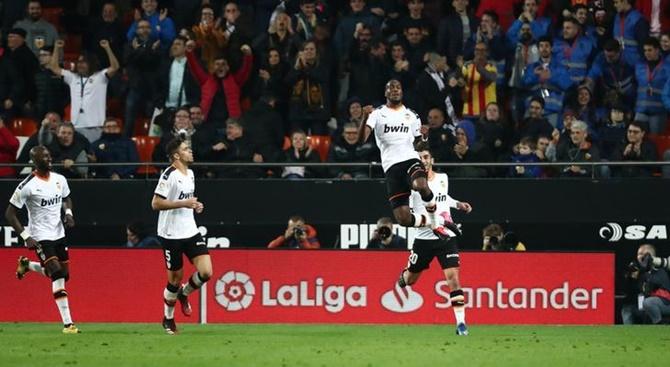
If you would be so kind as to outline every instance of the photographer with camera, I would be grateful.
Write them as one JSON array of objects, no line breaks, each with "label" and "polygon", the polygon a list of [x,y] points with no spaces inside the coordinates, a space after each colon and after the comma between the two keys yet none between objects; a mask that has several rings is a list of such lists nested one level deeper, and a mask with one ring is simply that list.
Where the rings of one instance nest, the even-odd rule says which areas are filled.
[{"label": "photographer with camera", "polygon": [[268,248],[276,248],[281,247],[307,249],[320,249],[320,244],[317,235],[317,231],[313,226],[306,224],[304,219],[298,215],[294,215],[289,218],[288,224],[284,234],[280,235],[268,244]]},{"label": "photographer with camera", "polygon": [[629,264],[625,276],[627,280],[633,283],[630,288],[640,292],[638,297],[637,308],[632,304],[627,304],[622,307],[622,318],[624,324],[634,324],[637,316],[645,316],[653,324],[658,324],[662,321],[664,316],[670,316],[670,277],[666,269],[668,265],[666,259],[656,257],[656,250],[654,246],[650,244],[643,244],[638,249],[636,259]]},{"label": "photographer with camera", "polygon": [[378,249],[401,250],[407,250],[407,240],[399,235],[393,234],[393,223],[391,218],[387,217],[378,218],[377,227],[374,231],[373,235],[368,244],[367,249]]},{"label": "photographer with camera", "polygon": [[482,251],[526,251],[525,245],[519,241],[517,235],[510,231],[504,232],[502,227],[498,224],[493,223],[485,227],[482,232],[483,244]]}]

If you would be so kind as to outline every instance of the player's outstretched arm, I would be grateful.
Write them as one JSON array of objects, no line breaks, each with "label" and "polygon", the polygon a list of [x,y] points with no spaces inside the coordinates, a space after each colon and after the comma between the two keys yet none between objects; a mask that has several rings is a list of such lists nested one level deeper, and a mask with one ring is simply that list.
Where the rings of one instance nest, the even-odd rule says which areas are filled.
[{"label": "player's outstretched arm", "polygon": [[33,248],[37,246],[37,243],[30,235],[25,229],[18,218],[17,213],[17,208],[10,204],[7,208],[5,214],[5,218],[7,221],[13,228],[24,240],[28,248]]},{"label": "player's outstretched arm", "polygon": [[199,202],[196,197],[188,198],[190,199],[180,200],[174,201],[168,200],[157,195],[154,195],[151,203],[152,209],[158,211],[163,210],[167,210],[181,208],[189,208],[199,210],[200,208],[204,208],[203,204]]}]

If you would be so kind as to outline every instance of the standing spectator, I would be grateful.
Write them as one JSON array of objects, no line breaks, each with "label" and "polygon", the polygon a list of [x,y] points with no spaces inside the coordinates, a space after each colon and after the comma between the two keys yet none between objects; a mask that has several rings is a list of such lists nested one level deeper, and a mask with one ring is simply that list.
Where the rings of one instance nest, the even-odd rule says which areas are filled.
[{"label": "standing spectator", "polygon": [[448,161],[451,157],[456,140],[455,136],[456,126],[450,121],[448,123],[444,112],[441,108],[435,107],[429,110],[427,115],[428,127],[428,144],[431,155],[440,161]]},{"label": "standing spectator", "polygon": [[[107,118],[103,126],[103,132],[100,139],[92,143],[91,149],[97,163],[135,163],[140,161],[135,143],[129,138],[121,134],[121,127],[116,119],[112,118]],[[132,178],[135,172],[137,167],[133,166],[108,166],[104,167],[95,167],[95,174],[97,178],[109,178],[116,180],[123,178]]]},{"label": "standing spectator", "polygon": [[[520,141],[514,148],[514,153],[511,158],[511,162],[516,163],[536,163],[540,160],[536,153],[536,147],[535,140],[530,137],[523,137]],[[542,172],[542,168],[539,166],[518,165],[509,168],[508,176],[511,177],[537,178],[541,176]]]},{"label": "standing spectator", "polygon": [[378,218],[375,229],[369,242],[368,241],[367,249],[377,249],[400,250],[407,250],[408,247],[407,240],[403,237],[393,233],[393,223],[391,218],[387,217]]},{"label": "standing spectator", "polygon": [[123,55],[124,47],[126,43],[126,30],[119,19],[117,7],[114,2],[107,2],[102,6],[101,16],[89,20],[86,30],[82,36],[82,46],[84,50],[91,54],[95,54],[100,62],[102,68],[109,67],[106,52],[99,45],[101,40],[107,40],[112,50],[115,55]]},{"label": "standing spectator", "polygon": [[161,59],[160,45],[160,41],[151,38],[151,24],[146,20],[141,20],[137,22],[137,35],[125,46],[125,62],[128,79],[128,91],[126,97],[124,120],[125,120],[124,135],[128,136],[132,136],[134,129],[134,124],[138,111],[142,111],[145,116],[151,116],[155,95],[155,88],[156,71]]},{"label": "standing spectator", "polygon": [[668,55],[670,55],[670,32],[665,32],[660,36],[659,40],[661,47],[661,55],[665,62],[668,62]]},{"label": "standing spectator", "polygon": [[49,67],[53,53],[53,47],[43,47],[39,52],[39,61],[40,67],[35,76],[35,82],[36,96],[33,110],[33,114],[39,118],[43,117],[50,111],[58,112],[59,116],[63,114],[64,108],[67,103],[67,87],[60,76],[55,74]]},{"label": "standing spectator", "polygon": [[366,0],[349,0],[349,3],[351,11],[350,13],[338,19],[338,22],[333,40],[336,52],[340,57],[346,54],[350,48],[350,46],[352,39],[351,35],[364,24],[376,33],[379,31],[380,23],[379,19],[366,8]]},{"label": "standing spectator", "polygon": [[547,18],[539,16],[538,11],[538,0],[523,0],[523,12],[511,25],[507,32],[508,45],[511,47],[515,46],[519,40],[518,38],[520,29],[524,23],[529,22],[533,36],[537,39],[549,35],[551,20]]},{"label": "standing spectator", "polygon": [[282,148],[285,134],[281,115],[276,111],[277,107],[277,98],[270,94],[267,94],[262,96],[249,110],[244,113],[241,120],[244,127],[245,133],[254,144],[263,161],[266,162],[278,162],[282,160]]},{"label": "standing spectator", "polygon": [[201,90],[201,99],[200,104],[207,122],[217,124],[220,126],[230,117],[238,119],[241,115],[240,97],[241,99],[241,89],[249,77],[252,68],[253,60],[251,49],[247,44],[243,45],[240,49],[244,55],[243,65],[235,73],[231,73],[229,64],[226,58],[222,56],[218,56],[214,62],[214,68],[212,73],[207,73],[202,67],[194,54],[193,49],[196,44],[192,41],[188,41],[186,49],[189,69],[199,83]]},{"label": "standing spectator", "polygon": [[[376,148],[373,142],[369,140],[364,143],[359,143],[358,138],[358,125],[350,122],[344,125],[341,135],[336,137],[331,146],[327,161],[331,163],[368,163],[373,161],[376,152]],[[368,167],[350,167],[336,166],[331,168],[329,174],[333,177],[345,180],[364,178],[369,178]]]},{"label": "standing spectator", "polygon": [[[9,33],[7,37],[7,47],[4,52],[11,63],[13,64],[21,79],[25,88],[25,93],[24,98],[20,103],[26,103],[25,107],[29,107],[35,100],[35,81],[34,77],[39,69],[39,63],[36,57],[25,43],[26,31],[19,28],[14,28]],[[13,106],[20,111],[25,106],[17,105]]]},{"label": "standing spectator", "polygon": [[571,15],[576,19],[580,26],[582,30],[582,35],[591,41],[592,44],[596,47],[600,44],[599,39],[601,36],[598,32],[596,27],[592,23],[590,20],[589,9],[585,4],[575,4],[572,11]]},{"label": "standing spectator", "polygon": [[210,5],[202,5],[200,12],[200,22],[192,27],[192,31],[197,42],[201,49],[201,58],[205,63],[209,71],[214,67],[214,61],[221,53],[226,43],[226,37],[220,20],[216,21],[214,8]]},{"label": "standing spectator", "polygon": [[497,96],[496,89],[497,69],[492,63],[488,62],[488,50],[485,43],[481,42],[475,46],[475,56],[472,62],[467,62],[462,67],[462,73],[465,80],[463,111],[463,117],[473,120],[477,119],[485,109],[488,104],[496,101]]},{"label": "standing spectator", "polygon": [[640,46],[649,36],[649,24],[639,11],[633,8],[633,4],[634,0],[614,0],[614,5],[616,12],[613,23],[613,30],[612,37],[620,42],[622,51],[632,60],[641,61],[640,53]]},{"label": "standing spectator", "polygon": [[[498,96],[500,96],[506,80],[506,60],[508,57],[507,53],[509,49],[506,44],[506,38],[498,23],[499,19],[497,14],[493,10],[488,10],[483,13],[479,27],[476,32],[474,41],[471,45],[476,46],[477,43],[483,42],[487,47],[488,53],[488,58],[496,65],[497,75],[496,83]],[[466,55],[467,60],[474,57],[473,50],[467,50]]]},{"label": "standing spectator", "polygon": [[0,115],[0,178],[12,178],[16,177],[16,170],[12,167],[7,167],[1,165],[4,163],[15,163],[18,149],[19,147],[19,141],[5,125],[4,120]]},{"label": "standing spectator", "polygon": [[634,105],[636,95],[635,84],[635,66],[636,62],[627,57],[628,54],[622,53],[620,43],[612,38],[604,42],[603,52],[597,55],[587,76],[586,82],[591,88],[591,90],[598,90],[603,92],[602,101],[603,104],[610,107],[615,104],[619,104]]},{"label": "standing spectator", "polygon": [[406,56],[406,50],[404,44],[397,41],[391,44],[391,56],[389,60],[391,67],[391,77],[400,81],[403,86],[405,86],[405,89],[410,89],[414,86],[416,78],[411,75],[410,72],[411,66],[409,61]]},{"label": "standing spectator", "polygon": [[268,248],[274,248],[281,247],[307,249],[317,249],[321,247],[317,235],[316,229],[312,226],[306,223],[302,216],[295,215],[289,218],[288,224],[284,234],[277,237],[268,244]]},{"label": "standing spectator", "polygon": [[258,36],[254,43],[254,49],[258,50],[258,54],[265,56],[266,51],[271,48],[278,50],[283,61],[288,62],[296,52],[297,48],[297,40],[291,22],[291,18],[286,12],[278,12],[271,23],[267,32],[265,32]]},{"label": "standing spectator", "polygon": [[13,63],[9,58],[7,54],[3,52],[0,56],[0,111],[8,120],[15,114],[14,107],[19,106],[24,97],[26,87]]},{"label": "standing spectator", "polygon": [[288,73],[288,64],[282,60],[278,50],[271,48],[267,51],[266,60],[259,66],[258,75],[255,81],[253,91],[253,99],[257,99],[266,94],[272,95],[276,98],[277,109],[284,120],[288,114],[288,92],[285,83],[285,79]]},{"label": "standing spectator", "polygon": [[350,80],[349,97],[355,96],[359,98],[366,104],[379,105],[384,99],[383,93],[385,84],[391,77],[391,71],[386,61],[386,45],[381,39],[371,40],[369,48],[366,49],[366,53],[359,58],[351,60],[350,69]]},{"label": "standing spectator", "polygon": [[576,101],[571,104],[573,112],[576,118],[586,123],[589,128],[589,135],[592,140],[598,140],[597,127],[598,121],[600,120],[604,110],[596,107],[592,91],[588,85],[580,85],[577,89]]},{"label": "standing spectator", "polygon": [[187,66],[186,49],[186,45],[187,39],[179,35],[174,41],[170,49],[170,58],[162,58],[158,72],[156,97],[155,106],[160,109],[166,108],[175,109],[184,105],[197,105],[200,101],[200,87],[194,75]]},{"label": "standing spectator", "polygon": [[119,67],[119,63],[111,49],[109,42],[105,40],[100,41],[100,45],[106,52],[110,64],[109,68],[98,71],[95,59],[87,55],[80,55],[76,63],[75,73],[61,68],[58,63],[58,56],[64,45],[64,41],[58,40],[55,45],[54,51],[49,68],[57,75],[62,75],[66,84],[70,86],[71,114],[71,119],[75,127],[90,141],[96,140],[100,137],[106,113],[106,102],[107,86],[109,79],[113,77]]},{"label": "standing spectator", "polygon": [[226,40],[225,55],[229,62],[233,67],[237,67],[244,62],[244,57],[240,61],[240,54],[238,51],[243,45],[250,44],[252,40],[252,25],[245,21],[244,16],[238,3],[234,1],[228,1],[224,6],[223,12],[222,27],[224,30],[224,35]]},{"label": "standing spectator", "polygon": [[13,27],[25,30],[27,34],[26,41],[28,46],[35,55],[36,57],[40,49],[45,46],[53,46],[58,36],[56,29],[52,24],[42,18],[42,5],[40,0],[32,0],[28,2],[27,13],[27,17],[24,19],[15,23]]},{"label": "standing spectator", "polygon": [[519,33],[519,41],[515,47],[515,51],[511,60],[509,81],[508,86],[512,88],[512,92],[511,111],[513,120],[518,121],[522,119],[525,113],[525,105],[529,92],[524,85],[523,81],[526,70],[532,64],[536,63],[540,58],[539,50],[537,40],[533,36],[529,21],[522,24]]},{"label": "standing spectator", "polygon": [[568,18],[563,21],[562,38],[555,39],[553,48],[554,58],[562,64],[567,70],[573,84],[579,84],[583,82],[587,74],[589,67],[596,45],[587,37],[583,36],[581,25],[575,18]]},{"label": "standing spectator", "polygon": [[57,131],[57,138],[47,147],[52,156],[52,160],[56,163],[62,163],[64,166],[54,170],[68,178],[86,178],[88,171],[88,166],[76,166],[77,163],[89,163],[88,150],[90,143],[84,136],[75,134],[75,128],[71,122],[62,122]]},{"label": "standing spectator", "polygon": [[667,81],[670,80],[670,66],[667,66],[660,58],[660,46],[657,39],[649,37],[644,42],[644,62],[640,62],[636,65],[635,74],[638,87],[636,104],[635,109],[636,114],[634,120],[647,122],[649,126],[649,132],[653,134],[660,134],[664,131],[667,118],[667,112],[663,105],[662,97],[663,91]]},{"label": "standing spectator", "polygon": [[[540,39],[538,43],[540,55],[540,60],[532,64],[528,65],[523,77],[523,85],[530,90],[531,96],[539,97],[543,98],[543,112],[552,126],[557,127],[561,126],[559,115],[562,111],[565,91],[572,85],[568,72],[560,63],[558,60],[552,57],[552,42],[550,38],[546,37]],[[532,2],[535,0],[526,0],[526,2]]]},{"label": "standing spectator", "polygon": [[424,12],[425,3],[424,0],[408,0],[407,5],[408,13],[405,15],[394,21],[391,19],[387,18],[387,23],[389,23],[390,33],[397,35],[401,33],[403,29],[405,29],[411,25],[419,27],[425,39],[430,40],[431,45],[435,40],[435,31],[431,21],[425,17]]},{"label": "standing spectator", "polygon": [[425,58],[427,53],[431,51],[432,48],[424,37],[419,27],[414,25],[409,25],[404,31],[404,38],[403,40],[406,53],[406,57],[409,62],[409,72],[412,77],[416,77],[426,65]]},{"label": "standing spectator", "polygon": [[324,20],[320,18],[316,5],[317,5],[317,0],[300,0],[300,11],[294,15],[292,24],[294,25],[296,34],[303,42],[314,37],[316,28],[318,24],[322,24]]},{"label": "standing spectator", "polygon": [[447,56],[451,66],[455,66],[459,57],[463,58],[465,54],[465,50],[473,48],[472,44],[479,26],[478,21],[473,15],[468,13],[468,8],[469,0],[453,0],[451,3],[454,11],[440,22],[438,29],[437,42],[437,49],[440,54]]},{"label": "standing spectator", "polygon": [[547,119],[543,116],[544,112],[544,100],[540,97],[532,97],[528,110],[528,117],[521,121],[518,125],[516,130],[517,132],[517,139],[528,136],[536,139],[540,136],[551,136],[555,129]]},{"label": "standing spectator", "polygon": [[166,50],[169,48],[176,36],[176,32],[174,24],[171,18],[167,17],[169,11],[165,8],[158,11],[158,0],[141,0],[141,9],[135,9],[134,16],[134,21],[131,25],[127,33],[127,41],[132,42],[136,35],[138,25],[140,20],[147,20],[150,24],[151,33],[150,34],[151,39],[159,40],[162,49]]},{"label": "standing spectator", "polygon": [[286,82],[291,89],[291,93],[289,105],[289,118],[293,129],[309,130],[314,135],[323,135],[327,134],[326,122],[331,118],[330,93],[330,76],[326,64],[319,57],[316,46],[315,41],[306,41],[296,58],[294,66],[289,72],[286,78]]},{"label": "standing spectator", "polygon": [[450,71],[446,58],[436,53],[430,52],[427,57],[427,65],[423,72],[421,72],[416,80],[416,84],[414,88],[414,94],[416,98],[415,104],[420,116],[426,116],[430,109],[435,108],[446,109],[445,99],[449,98],[454,106],[462,106],[461,97],[462,85],[464,84],[461,70]]},{"label": "standing spectator", "polygon": [[573,164],[562,169],[562,177],[585,177],[587,178],[592,176],[592,166],[579,165],[580,162],[598,162],[600,158],[599,152],[596,146],[592,145],[587,139],[588,133],[588,126],[582,121],[576,120],[572,122],[570,129],[570,140],[567,144],[559,145],[557,151],[557,161],[573,163]]},{"label": "standing spectator", "polygon": [[[614,153],[611,160],[614,161],[640,162],[649,162],[657,160],[657,152],[655,144],[646,138],[647,129],[646,124],[637,121],[633,121],[628,125],[626,138]],[[655,169],[650,166],[617,166],[612,169],[614,175],[620,177],[651,177]]]},{"label": "standing spectator", "polygon": [[[296,130],[291,135],[291,146],[284,151],[285,157],[284,161],[288,163],[302,163],[306,162],[315,163],[320,163],[321,161],[318,153],[311,148],[308,144],[305,132],[300,130]],[[316,177],[320,176],[320,171],[317,167],[295,166],[285,166],[282,174],[282,178],[293,180]]]}]

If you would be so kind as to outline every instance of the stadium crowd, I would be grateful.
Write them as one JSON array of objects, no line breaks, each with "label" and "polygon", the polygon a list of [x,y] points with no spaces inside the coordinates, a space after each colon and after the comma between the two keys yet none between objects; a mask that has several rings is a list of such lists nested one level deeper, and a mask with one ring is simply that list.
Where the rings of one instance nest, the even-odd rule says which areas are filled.
[{"label": "stadium crowd", "polygon": [[[97,177],[117,179],[158,172],[152,167],[117,166],[86,168],[84,162],[166,162],[165,145],[173,136],[182,135],[192,146],[197,162],[291,162],[282,169],[253,166],[197,168],[197,176],[232,178],[364,178],[370,175],[368,168],[334,167],[327,169],[300,165],[306,162],[379,162],[379,152],[374,142],[359,143],[355,132],[364,119],[363,106],[384,104],[384,86],[391,77],[402,81],[405,104],[419,114],[428,132],[431,151],[438,162],[567,162],[565,167],[516,166],[499,168],[460,166],[447,170],[452,177],[621,177],[670,176],[670,170],[646,166],[599,167],[595,173],[585,162],[670,160],[670,134],[667,125],[670,96],[670,0],[452,0],[295,0],[37,1],[2,1],[2,48],[0,52],[0,163],[27,163],[30,147],[46,144],[66,177]],[[18,170],[1,168],[0,176],[15,177]],[[17,135],[26,140],[20,153]]]}]

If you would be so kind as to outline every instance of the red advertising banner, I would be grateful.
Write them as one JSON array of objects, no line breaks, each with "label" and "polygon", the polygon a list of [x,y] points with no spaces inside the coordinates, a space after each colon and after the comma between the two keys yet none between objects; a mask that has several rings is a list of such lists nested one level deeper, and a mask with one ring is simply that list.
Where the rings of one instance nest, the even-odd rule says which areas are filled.
[{"label": "red advertising banner", "polygon": [[[394,286],[400,271],[407,262],[407,253],[367,251],[212,250],[214,276],[207,284],[206,295],[207,301],[200,311],[207,322],[304,323],[440,323],[453,322],[453,313],[448,302],[449,290],[439,265],[434,261],[415,286],[403,289]],[[466,295],[468,323],[483,324],[612,324],[614,320],[614,255],[602,253],[462,253],[461,258],[461,283]],[[74,249],[71,253],[71,279],[67,286],[73,315],[76,321],[131,322],[159,322],[162,316],[162,293],[166,280],[161,251],[128,249],[106,250]],[[32,273],[23,280],[16,280],[8,264],[0,277],[9,302],[0,303],[0,321],[58,321],[58,313],[52,298],[49,279]],[[0,262],[13,265],[19,254],[26,254],[27,250],[1,249]],[[178,317],[177,322],[198,321],[198,295],[191,299],[195,313],[190,319]],[[189,264],[185,270],[186,277],[193,271]]]}]

